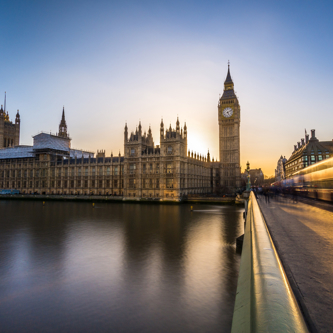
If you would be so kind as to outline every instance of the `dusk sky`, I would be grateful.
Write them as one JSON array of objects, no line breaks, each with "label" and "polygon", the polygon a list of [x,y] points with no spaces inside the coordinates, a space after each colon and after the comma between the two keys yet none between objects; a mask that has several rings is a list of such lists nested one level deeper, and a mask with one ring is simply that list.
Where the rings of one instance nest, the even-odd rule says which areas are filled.
[{"label": "dusk sky", "polygon": [[248,160],[253,168],[262,168],[267,176],[273,175],[278,158],[284,154],[288,159],[296,143],[304,136],[304,129],[316,129],[317,138],[324,141],[333,140],[333,2],[327,1],[119,1],[14,1],[0,2],[1,21],[0,40],[0,97],[7,91],[7,109],[13,121],[18,108],[21,116],[21,144],[32,145],[32,136],[41,131],[56,133],[58,129],[63,105],[73,147],[93,151],[105,149],[106,155],[123,153],[123,131],[126,120],[130,131],[134,131],[140,120],[145,131],[151,125],[155,144],[159,144],[159,127],[162,116],[166,126],[174,127],[178,115],[182,126],[186,120],[188,131],[188,148],[206,156],[208,148],[212,157],[218,158],[218,121],[217,104],[227,72],[228,59],[241,109],[241,166],[243,171]]}]

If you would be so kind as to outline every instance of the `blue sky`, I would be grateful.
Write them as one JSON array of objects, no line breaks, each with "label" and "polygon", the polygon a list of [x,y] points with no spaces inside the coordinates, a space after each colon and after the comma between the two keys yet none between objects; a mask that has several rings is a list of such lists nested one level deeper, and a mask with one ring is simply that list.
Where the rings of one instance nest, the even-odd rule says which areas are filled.
[{"label": "blue sky", "polygon": [[126,120],[130,131],[134,130],[140,119],[145,130],[151,123],[155,144],[159,144],[159,125],[162,116],[165,124],[174,126],[178,114],[182,124],[186,121],[188,128],[188,148],[205,155],[209,147],[212,156],[218,157],[217,101],[221,93],[229,59],[231,64],[231,72],[241,107],[241,164],[243,170],[248,159],[253,167],[262,167],[265,174],[272,175],[280,154],[290,157],[294,144],[304,136],[304,129],[315,129],[319,140],[332,140],[333,100],[332,25],[333,4],[328,1],[281,1],[169,1],[1,1],[0,6],[2,21],[0,33],[0,93],[7,91],[7,106],[11,119],[20,108],[21,120],[21,144],[31,144],[33,136],[40,131],[57,132],[63,105],[65,106],[67,125],[72,138],[72,147],[90,150],[105,149],[107,154],[123,152],[123,128]]}]

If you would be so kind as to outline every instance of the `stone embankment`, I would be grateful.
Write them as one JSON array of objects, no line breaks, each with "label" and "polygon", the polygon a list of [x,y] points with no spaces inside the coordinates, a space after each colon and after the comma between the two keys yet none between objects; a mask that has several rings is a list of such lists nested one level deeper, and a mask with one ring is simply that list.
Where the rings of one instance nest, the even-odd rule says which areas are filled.
[{"label": "stone embankment", "polygon": [[233,197],[193,197],[189,198],[179,201],[168,199],[170,200],[149,199],[151,198],[145,199],[123,198],[123,196],[114,196],[92,195],[44,195],[22,194],[18,194],[16,195],[0,195],[0,200],[34,200],[47,201],[51,200],[58,201],[82,201],[105,202],[125,202],[148,203],[179,203],[202,204],[240,204],[244,205],[243,201],[238,201]]}]

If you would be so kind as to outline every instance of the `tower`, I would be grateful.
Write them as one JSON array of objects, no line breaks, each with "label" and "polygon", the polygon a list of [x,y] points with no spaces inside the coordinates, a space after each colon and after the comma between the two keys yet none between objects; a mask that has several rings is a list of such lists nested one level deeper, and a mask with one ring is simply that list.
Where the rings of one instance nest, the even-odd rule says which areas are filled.
[{"label": "tower", "polygon": [[63,106],[62,117],[61,121],[59,125],[59,129],[58,136],[61,137],[68,138],[67,127],[67,125],[65,119],[65,115],[64,108]]},{"label": "tower", "polygon": [[17,112],[15,120],[15,131],[14,146],[18,146],[19,145],[20,137],[20,119],[19,110],[17,110]]},{"label": "tower", "polygon": [[234,85],[230,73],[230,66],[228,63],[228,69],[227,76],[224,83],[224,90],[222,96],[219,100],[218,105],[219,138],[220,171],[220,184],[223,192],[234,192],[241,185],[240,170],[240,106],[236,95],[234,91]]},{"label": "tower", "polygon": [[10,120],[6,105],[6,93],[5,91],[4,102],[4,108],[2,104],[0,110],[0,149],[5,148],[17,146],[19,145],[20,135],[20,119],[19,110],[17,110],[16,118],[14,123]]}]

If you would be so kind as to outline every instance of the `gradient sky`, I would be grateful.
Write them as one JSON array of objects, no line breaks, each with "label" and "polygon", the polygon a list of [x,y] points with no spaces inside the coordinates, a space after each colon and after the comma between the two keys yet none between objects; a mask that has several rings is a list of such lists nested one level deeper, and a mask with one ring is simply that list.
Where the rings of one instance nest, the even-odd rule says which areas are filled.
[{"label": "gradient sky", "polygon": [[1,20],[0,39],[0,93],[7,91],[7,109],[12,120],[18,108],[21,116],[21,144],[32,144],[32,136],[41,131],[57,133],[64,104],[68,129],[72,139],[72,147],[94,151],[105,148],[107,155],[123,153],[123,129],[126,120],[131,133],[141,120],[144,131],[151,125],[155,144],[159,144],[159,125],[162,116],[167,127],[171,123],[174,128],[178,114],[181,124],[186,121],[188,129],[188,148],[205,155],[209,147],[212,156],[218,158],[218,128],[217,105],[219,96],[222,92],[229,59],[235,88],[241,107],[241,165],[243,170],[249,160],[252,168],[262,168],[265,174],[272,175],[281,154],[289,158],[296,143],[304,136],[304,129],[316,129],[317,139],[327,141],[333,139],[333,41],[333,3],[329,1],[183,1],[4,1],[0,3]]}]

